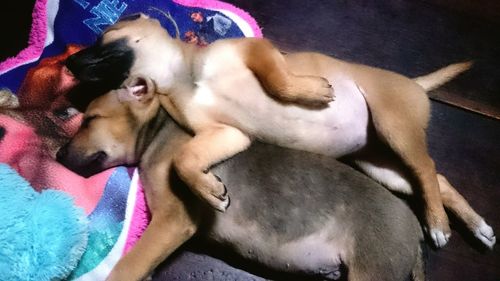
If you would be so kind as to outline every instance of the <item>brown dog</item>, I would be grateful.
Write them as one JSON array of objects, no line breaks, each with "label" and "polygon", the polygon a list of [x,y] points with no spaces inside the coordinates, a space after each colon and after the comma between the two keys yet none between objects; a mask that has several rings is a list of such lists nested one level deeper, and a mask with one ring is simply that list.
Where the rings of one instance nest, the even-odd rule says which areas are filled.
[{"label": "brown dog", "polygon": [[[152,79],[157,85],[159,94],[165,95],[161,103],[177,121],[194,132],[196,136],[174,156],[174,164],[181,177],[195,193],[219,210],[225,210],[229,204],[224,185],[208,171],[211,166],[246,149],[254,138],[287,147],[338,157],[347,156],[366,173],[392,190],[408,194],[417,191],[424,201],[425,228],[437,247],[446,245],[451,232],[443,205],[458,215],[485,245],[492,247],[496,241],[493,230],[464,200],[442,175],[437,175],[434,163],[427,151],[425,130],[428,124],[430,103],[425,92],[449,80],[470,67],[469,63],[452,65],[429,75],[413,80],[395,73],[366,66],[348,63],[318,53],[300,53],[283,56],[265,40],[245,38],[218,41],[204,48],[188,45],[170,37],[157,21],[142,16],[136,19],[118,22],[107,30],[97,44],[70,57],[67,62],[68,68],[81,80],[106,80],[106,73],[112,73],[116,69],[132,75]],[[297,103],[311,100],[310,89],[317,90],[326,88],[312,86],[295,77],[315,77],[326,77],[335,89],[335,101],[320,109],[312,109],[292,104],[284,104],[278,99],[288,99]],[[145,86],[143,78],[129,88],[139,93]]]},{"label": "brown dog", "polygon": [[256,143],[248,150],[214,168],[214,172],[228,185],[233,205],[224,213],[214,211],[200,201],[178,180],[171,168],[173,157],[179,149],[193,138],[179,127],[160,105],[160,96],[154,94],[154,84],[150,81],[139,91],[131,90],[137,82],[133,79],[126,82],[130,87],[113,91],[93,101],[86,111],[84,124],[69,144],[59,151],[57,159],[76,172],[93,173],[120,164],[139,164],[140,176],[145,188],[147,202],[152,214],[152,221],[136,245],[113,269],[108,280],[141,280],[176,249],[195,234],[221,246],[225,245],[243,257],[284,273],[302,274],[327,280],[336,280],[346,273],[340,268],[347,267],[347,280],[407,280],[410,275],[416,280],[425,280],[420,246],[423,241],[422,231],[416,217],[404,203],[382,187],[358,172],[332,158],[260,143]]}]

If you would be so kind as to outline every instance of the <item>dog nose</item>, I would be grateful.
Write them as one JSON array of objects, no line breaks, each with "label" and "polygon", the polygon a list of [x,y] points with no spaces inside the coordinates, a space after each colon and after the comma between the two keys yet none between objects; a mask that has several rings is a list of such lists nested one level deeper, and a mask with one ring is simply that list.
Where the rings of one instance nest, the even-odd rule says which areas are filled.
[{"label": "dog nose", "polygon": [[63,161],[66,157],[68,153],[68,143],[60,148],[56,154],[56,160],[59,162]]},{"label": "dog nose", "polygon": [[97,152],[91,156],[91,158],[90,162],[93,163],[97,164],[101,164],[106,160],[107,156],[107,154],[103,151],[99,151]]}]

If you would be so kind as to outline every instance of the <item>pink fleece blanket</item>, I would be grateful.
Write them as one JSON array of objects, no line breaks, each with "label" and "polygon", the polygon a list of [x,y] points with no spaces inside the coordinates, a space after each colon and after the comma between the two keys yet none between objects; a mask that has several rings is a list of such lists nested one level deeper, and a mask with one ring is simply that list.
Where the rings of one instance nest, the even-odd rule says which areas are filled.
[{"label": "pink fleece blanket", "polygon": [[[54,160],[55,153],[61,144],[77,130],[81,120],[81,114],[74,110],[64,97],[75,81],[65,71],[63,61],[69,55],[94,42],[103,29],[116,21],[123,15],[139,12],[143,12],[158,18],[173,36],[178,31],[182,39],[193,44],[204,45],[221,38],[236,37],[261,37],[262,33],[253,18],[244,11],[226,3],[212,0],[141,0],[37,0],[34,7],[32,25],[28,47],[15,56],[0,63],[0,88],[4,89],[0,95],[0,162],[7,163],[29,181],[35,189],[51,188],[65,191],[73,197],[76,205],[84,209],[90,221],[88,247],[70,279],[89,280],[103,280],[119,258],[133,246],[149,222],[149,217],[142,187],[136,169],[121,167],[111,169],[89,178],[83,178],[66,169]],[[173,21],[165,18],[156,9],[170,15]],[[9,92],[14,93],[14,98],[9,96]]]}]

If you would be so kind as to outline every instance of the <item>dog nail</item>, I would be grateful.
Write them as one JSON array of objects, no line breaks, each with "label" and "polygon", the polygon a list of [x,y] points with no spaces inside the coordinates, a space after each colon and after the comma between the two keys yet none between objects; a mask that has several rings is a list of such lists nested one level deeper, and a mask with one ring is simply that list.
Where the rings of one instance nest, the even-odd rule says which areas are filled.
[{"label": "dog nail", "polygon": [[221,195],[224,197],[226,197],[228,192],[226,186],[224,185],[223,184],[224,188],[224,193]]},{"label": "dog nail", "polygon": [[213,176],[216,178],[218,182],[222,182],[222,181],[220,177],[216,175]]}]

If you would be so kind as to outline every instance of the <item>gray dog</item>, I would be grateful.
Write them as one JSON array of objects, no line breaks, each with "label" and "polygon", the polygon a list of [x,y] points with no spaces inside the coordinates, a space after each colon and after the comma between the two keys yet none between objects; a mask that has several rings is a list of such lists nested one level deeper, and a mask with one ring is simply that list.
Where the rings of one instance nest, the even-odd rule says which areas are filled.
[{"label": "gray dog", "polygon": [[228,246],[241,256],[278,271],[318,277],[328,280],[338,279],[341,275],[341,267],[347,267],[347,280],[406,280],[411,276],[415,280],[425,280],[421,247],[423,233],[415,216],[405,203],[365,176],[329,157],[277,147],[256,142],[246,151],[216,166],[212,171],[228,184],[232,206],[224,213],[217,212],[201,201],[180,181],[172,168],[172,158],[176,151],[193,137],[178,126],[161,106],[152,81],[145,79],[146,85],[138,98],[136,89],[127,87],[109,92],[93,101],[86,110],[83,125],[71,142],[58,151],[58,160],[71,169],[87,176],[110,167],[123,164],[138,164],[152,216],[152,221],[134,248],[120,260],[111,273],[107,280],[140,280],[193,235],[197,234],[219,244]]}]

